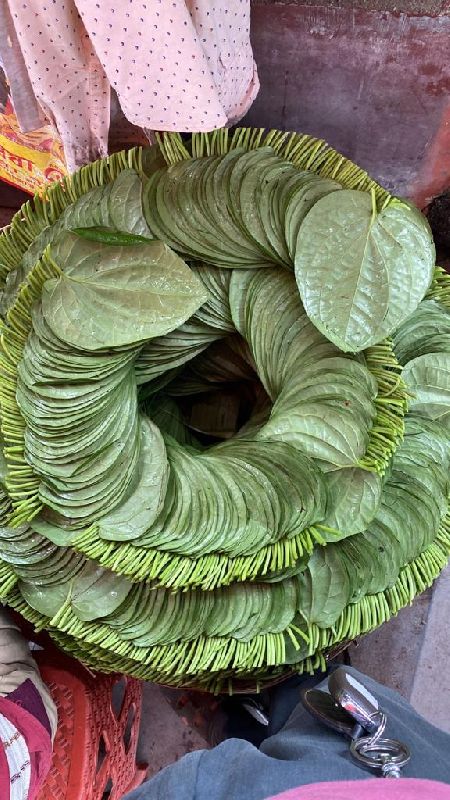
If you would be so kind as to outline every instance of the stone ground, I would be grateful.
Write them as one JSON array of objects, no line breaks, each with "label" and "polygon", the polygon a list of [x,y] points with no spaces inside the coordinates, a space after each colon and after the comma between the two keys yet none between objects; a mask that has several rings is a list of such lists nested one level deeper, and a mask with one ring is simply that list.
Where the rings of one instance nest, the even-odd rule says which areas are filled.
[{"label": "stone ground", "polygon": [[[448,621],[450,617],[450,566],[441,576],[433,588],[417,599],[414,605],[401,611],[397,617],[349,648],[351,663],[362,671],[401,693],[424,716],[440,728],[450,732],[450,685],[446,679],[450,657],[450,637],[448,633]],[[201,696],[146,683],[144,687],[143,709],[138,759],[149,763],[149,776],[154,774],[186,753],[206,747],[208,722],[215,714],[215,700],[207,701]],[[0,227],[8,223],[18,199],[0,182]]]}]

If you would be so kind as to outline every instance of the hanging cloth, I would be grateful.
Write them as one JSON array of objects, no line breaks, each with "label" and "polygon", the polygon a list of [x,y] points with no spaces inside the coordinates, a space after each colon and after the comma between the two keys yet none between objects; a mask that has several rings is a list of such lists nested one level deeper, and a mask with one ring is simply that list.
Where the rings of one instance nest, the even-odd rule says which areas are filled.
[{"label": "hanging cloth", "polygon": [[[54,123],[62,139],[68,166],[70,170],[108,153],[111,89],[115,90],[123,113],[130,123],[145,130],[190,131],[208,131],[234,122],[245,114],[257,93],[259,85],[250,42],[250,0],[124,0],[120,4],[112,0],[0,0],[0,5],[7,5],[14,29],[14,40],[19,48],[35,98],[48,119]],[[14,76],[8,75],[13,95],[19,91],[14,85]]]}]

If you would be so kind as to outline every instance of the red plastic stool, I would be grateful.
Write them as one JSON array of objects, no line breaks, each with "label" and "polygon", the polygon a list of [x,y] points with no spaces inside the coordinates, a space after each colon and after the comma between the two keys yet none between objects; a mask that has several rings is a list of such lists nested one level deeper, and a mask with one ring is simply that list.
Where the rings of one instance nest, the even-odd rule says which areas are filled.
[{"label": "red plastic stool", "polygon": [[145,778],[147,765],[137,765],[135,760],[141,712],[142,686],[140,681],[120,675],[106,675],[92,672],[76,661],[52,649],[33,653],[39,665],[43,679],[49,687],[58,712],[58,727],[54,743],[53,760],[51,770],[38,796],[38,800],[119,800],[128,792],[140,785]]}]

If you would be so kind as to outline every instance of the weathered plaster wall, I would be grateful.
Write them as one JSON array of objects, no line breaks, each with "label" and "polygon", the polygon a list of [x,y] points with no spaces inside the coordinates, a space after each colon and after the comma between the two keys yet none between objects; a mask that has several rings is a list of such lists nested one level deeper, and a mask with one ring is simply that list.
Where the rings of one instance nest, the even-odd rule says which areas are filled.
[{"label": "weathered plaster wall", "polygon": [[[386,0],[357,0],[358,8],[346,0],[321,0],[320,4],[311,2],[269,2],[260,0],[252,4],[252,37],[261,80],[261,91],[245,121],[250,124],[302,131],[327,139],[333,146],[360,164],[391,190],[411,196],[421,205],[450,184],[450,3],[439,0],[390,2]],[[410,10],[404,11],[373,10],[374,4]]]}]

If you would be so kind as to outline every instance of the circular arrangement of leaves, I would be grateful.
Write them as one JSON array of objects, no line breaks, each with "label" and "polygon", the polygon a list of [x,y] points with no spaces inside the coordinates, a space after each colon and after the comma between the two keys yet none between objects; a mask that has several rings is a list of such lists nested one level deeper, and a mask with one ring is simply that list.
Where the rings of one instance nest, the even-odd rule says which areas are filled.
[{"label": "circular arrangement of leaves", "polygon": [[447,561],[450,550],[448,522],[450,378],[450,291],[446,275],[434,265],[434,248],[426,220],[411,205],[390,196],[361,170],[322,142],[302,135],[242,129],[194,135],[188,147],[178,135],[163,136],[157,146],[118,154],[88,166],[24,206],[0,239],[0,279],[3,285],[0,393],[2,444],[0,559],[0,592],[3,599],[75,655],[98,669],[123,671],[157,681],[216,689],[250,678],[260,684],[288,671],[317,668],[331,646],[381,624],[433,581]]}]

